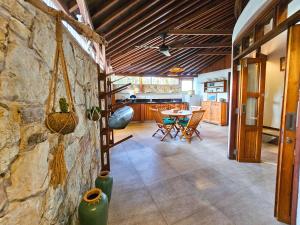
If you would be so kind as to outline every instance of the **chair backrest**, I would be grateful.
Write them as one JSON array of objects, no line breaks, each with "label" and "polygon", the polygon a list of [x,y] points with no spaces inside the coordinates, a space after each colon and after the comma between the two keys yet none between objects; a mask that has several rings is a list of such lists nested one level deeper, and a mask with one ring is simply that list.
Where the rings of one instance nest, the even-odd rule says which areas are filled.
[{"label": "chair backrest", "polygon": [[192,115],[187,125],[187,128],[192,128],[196,129],[199,124],[201,121],[204,115],[205,111],[206,110],[197,110],[199,111],[194,111],[193,110]]},{"label": "chair backrest", "polygon": [[191,106],[190,109],[191,107],[191,111],[197,111],[201,110],[201,106]]},{"label": "chair backrest", "polygon": [[154,119],[157,124],[163,124],[163,118],[161,113],[159,109],[151,108],[150,110],[152,111]]}]

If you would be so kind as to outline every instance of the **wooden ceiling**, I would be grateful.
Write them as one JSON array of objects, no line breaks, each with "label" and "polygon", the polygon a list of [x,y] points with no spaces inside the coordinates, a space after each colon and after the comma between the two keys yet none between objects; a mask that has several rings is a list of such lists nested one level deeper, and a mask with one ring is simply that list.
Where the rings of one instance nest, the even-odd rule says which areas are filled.
[{"label": "wooden ceiling", "polygon": [[[228,35],[233,29],[235,23],[234,8],[235,0],[85,0],[95,30],[104,36],[109,43],[106,53],[115,72],[120,74],[135,75],[167,75],[170,68],[176,65],[178,65],[186,70],[180,75],[187,76],[191,76],[197,74],[214,63],[218,61],[231,52],[231,35]],[[162,43],[161,33],[167,33],[166,44],[176,46],[170,50],[171,56],[167,57],[154,48],[142,48],[137,46],[160,46]],[[79,9],[77,5],[78,0],[60,0],[61,3],[69,13],[75,17],[79,13]],[[209,29],[215,31],[224,31],[224,35],[198,35]],[[198,48],[190,48],[192,45]]]}]

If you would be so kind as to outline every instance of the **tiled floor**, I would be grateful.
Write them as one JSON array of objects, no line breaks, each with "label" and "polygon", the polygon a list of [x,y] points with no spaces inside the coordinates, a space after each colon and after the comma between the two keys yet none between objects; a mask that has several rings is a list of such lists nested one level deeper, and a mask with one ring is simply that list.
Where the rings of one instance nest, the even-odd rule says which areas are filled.
[{"label": "tiled floor", "polygon": [[276,165],[278,160],[278,152],[279,146],[274,144],[266,143],[262,143],[262,154],[261,159],[263,162],[272,164]]},{"label": "tiled floor", "polygon": [[280,224],[273,216],[274,193],[275,183],[276,166],[268,163],[254,164],[240,163],[226,159],[227,139],[227,128],[202,123],[200,130],[203,137],[203,142],[195,138],[190,145],[184,141],[168,139],[164,142],[160,142],[159,137],[150,137],[156,128],[154,123],[131,124],[124,130],[116,132],[116,140],[133,133],[133,138],[112,149],[111,156],[111,168],[114,179],[114,185],[109,215],[109,225],[116,225],[216,225],[265,225]]}]

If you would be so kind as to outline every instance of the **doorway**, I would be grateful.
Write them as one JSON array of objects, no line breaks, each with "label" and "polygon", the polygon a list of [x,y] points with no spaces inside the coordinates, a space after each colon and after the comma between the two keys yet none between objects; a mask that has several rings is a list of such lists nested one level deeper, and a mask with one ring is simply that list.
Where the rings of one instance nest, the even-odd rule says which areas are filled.
[{"label": "doorway", "polygon": [[[294,155],[296,139],[296,123],[298,103],[299,79],[300,70],[297,64],[299,62],[300,50],[299,39],[300,41],[300,24],[289,28],[288,35],[283,33],[271,40],[271,42],[280,40],[285,43],[277,45],[277,52],[268,52],[268,48],[276,46],[268,43],[261,47],[255,54],[255,58],[252,53],[240,60],[240,72],[236,71],[239,75],[238,114],[238,119],[236,135],[236,144],[237,152],[236,157],[239,162],[246,162],[259,163],[267,159],[268,153],[267,144],[263,143],[264,138],[275,142],[274,137],[277,137],[278,146],[274,146],[271,151],[275,157],[273,155],[269,160],[277,165],[275,204],[275,216],[280,221],[287,223],[291,223],[292,203],[292,193],[294,165]],[[269,83],[277,82],[284,86],[283,99],[277,98],[277,105],[272,96],[273,88],[281,90],[275,85],[268,86],[266,75],[268,72],[271,77]],[[281,71],[283,75],[275,78],[274,69]],[[274,138],[265,138],[266,133]],[[282,46],[288,46],[286,50]],[[275,159],[278,154],[278,161]],[[275,131],[279,132],[276,135]],[[279,149],[277,154],[276,149]],[[271,124],[271,126],[266,125]]]},{"label": "doorway", "polygon": [[265,89],[264,101],[263,122],[262,138],[261,159],[262,163],[267,163],[276,166],[278,159],[280,131],[282,110],[283,98],[284,92],[285,70],[286,49],[287,43],[287,30],[269,41],[265,44],[261,46],[261,53],[267,56],[266,66]]}]

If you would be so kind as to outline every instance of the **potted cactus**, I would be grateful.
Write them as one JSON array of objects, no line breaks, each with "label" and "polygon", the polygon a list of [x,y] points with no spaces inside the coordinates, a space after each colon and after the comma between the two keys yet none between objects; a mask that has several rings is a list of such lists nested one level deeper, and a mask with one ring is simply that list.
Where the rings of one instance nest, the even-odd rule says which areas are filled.
[{"label": "potted cactus", "polygon": [[69,105],[66,100],[65,98],[60,98],[59,101],[60,112],[52,112],[47,115],[46,120],[45,122],[47,127],[51,132],[55,133],[64,134],[62,135],[68,134],[74,132],[75,129],[78,123],[78,118],[75,113],[76,112],[70,111],[69,110]]},{"label": "potted cactus", "polygon": [[98,121],[101,117],[101,111],[100,107],[94,106],[89,109],[87,109],[87,118],[90,120],[94,121]]}]

